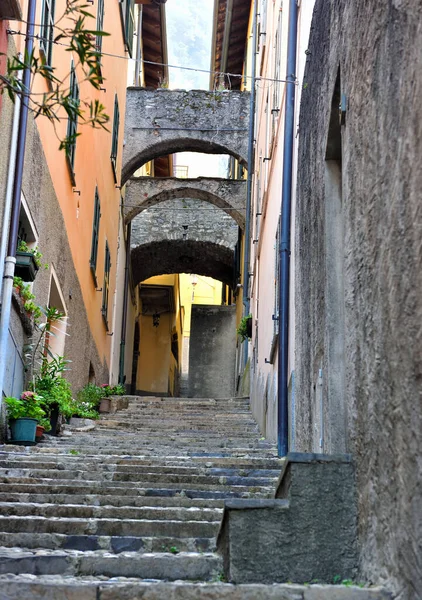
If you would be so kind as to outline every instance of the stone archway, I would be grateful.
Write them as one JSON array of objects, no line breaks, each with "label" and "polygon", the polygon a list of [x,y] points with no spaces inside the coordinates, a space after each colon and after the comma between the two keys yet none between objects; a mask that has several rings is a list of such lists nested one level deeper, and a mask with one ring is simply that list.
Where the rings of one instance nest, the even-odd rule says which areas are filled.
[{"label": "stone archway", "polygon": [[203,177],[195,179],[161,178],[140,177],[130,179],[127,184],[123,211],[126,224],[143,210],[166,201],[184,198],[194,199],[207,202],[222,209],[234,219],[243,230],[245,222],[246,198],[246,180],[229,180],[217,178],[207,178]]},{"label": "stone archway", "polygon": [[165,240],[141,245],[132,249],[132,272],[135,285],[153,276],[174,273],[191,273],[211,277],[224,283],[229,286],[233,286],[233,273],[234,251],[228,247],[210,242],[193,240]]},{"label": "stone archway", "polygon": [[245,92],[225,91],[221,92],[172,90],[161,89],[149,90],[142,88],[128,88],[127,93],[125,128],[125,145],[123,154],[122,185],[126,182],[135,171],[148,161],[163,155],[186,151],[190,151],[217,154],[230,154],[239,160],[242,165],[247,165],[247,147],[249,116],[249,93]]}]

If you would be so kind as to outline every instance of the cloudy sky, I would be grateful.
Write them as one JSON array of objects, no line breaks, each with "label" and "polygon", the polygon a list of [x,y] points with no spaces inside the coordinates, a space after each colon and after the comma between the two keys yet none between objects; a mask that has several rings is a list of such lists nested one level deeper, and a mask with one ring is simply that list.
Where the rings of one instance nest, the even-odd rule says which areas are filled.
[{"label": "cloudy sky", "polygon": [[[213,0],[168,0],[166,4],[169,63],[184,66],[209,70],[210,66],[212,29],[213,21]],[[170,68],[169,79],[170,88],[193,89],[209,89],[209,74]]]}]

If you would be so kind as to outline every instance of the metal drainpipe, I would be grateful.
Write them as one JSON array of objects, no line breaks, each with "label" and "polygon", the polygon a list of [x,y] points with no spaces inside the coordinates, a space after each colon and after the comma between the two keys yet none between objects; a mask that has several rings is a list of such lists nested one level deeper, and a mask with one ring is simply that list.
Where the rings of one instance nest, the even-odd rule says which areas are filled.
[{"label": "metal drainpipe", "polygon": [[[244,260],[243,297],[245,316],[250,313],[249,280],[250,244],[250,220],[254,158],[255,111],[256,97],[256,80],[257,30],[258,0],[255,0],[254,9],[253,25],[252,48],[251,92],[250,101],[250,113],[248,145],[248,165],[247,188],[246,216],[245,221],[244,243],[245,245]],[[248,356],[248,339],[244,343],[244,367],[246,367]]]},{"label": "metal drainpipe", "polygon": [[141,83],[140,73],[141,67],[141,49],[142,27],[142,15],[143,17],[142,9],[142,5],[138,5],[138,19],[137,28],[136,51],[135,76],[134,83],[136,87],[140,87]]},{"label": "metal drainpipe", "polygon": [[124,287],[122,323],[120,348],[119,367],[119,384],[123,385],[125,380],[124,368],[125,364],[125,350],[126,340],[127,318],[128,291],[129,281],[130,256],[131,246],[131,223],[129,223],[127,227],[126,248],[126,255],[125,272]]},{"label": "metal drainpipe", "polygon": [[[16,251],[18,234],[24,161],[29,107],[31,75],[30,64],[24,68],[22,77],[23,89],[20,110],[14,182],[12,201],[12,211],[9,229],[8,254],[5,260],[5,264],[3,281],[0,323],[0,411],[2,401],[7,354],[8,331],[10,320],[12,291],[16,260]],[[29,0],[28,6],[25,48],[25,59],[33,55],[36,10],[36,0]]]},{"label": "metal drainpipe", "polygon": [[280,309],[279,318],[278,361],[278,452],[279,456],[285,456],[288,452],[289,437],[288,416],[288,367],[289,305],[289,284],[290,260],[292,173],[294,136],[294,117],[296,82],[297,23],[298,13],[297,0],[290,0],[289,15],[288,48],[286,81],[287,79],[284,137],[283,166],[282,195],[281,230],[280,241],[279,302]]},{"label": "metal drainpipe", "polygon": [[13,118],[11,141],[9,157],[9,163],[3,219],[0,246],[0,295],[3,285],[3,281],[8,235],[8,231],[10,220],[12,201],[14,174],[16,162],[16,153],[18,136],[19,116],[21,101],[18,94],[15,99]]}]

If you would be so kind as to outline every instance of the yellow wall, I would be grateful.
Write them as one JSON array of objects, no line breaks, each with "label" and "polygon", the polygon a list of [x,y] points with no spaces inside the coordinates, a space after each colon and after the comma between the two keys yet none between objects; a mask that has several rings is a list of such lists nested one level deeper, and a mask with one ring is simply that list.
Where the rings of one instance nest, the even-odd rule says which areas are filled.
[{"label": "yellow wall", "polygon": [[[140,352],[138,364],[137,382],[136,389],[154,394],[167,394],[174,395],[177,391],[177,385],[179,376],[182,351],[184,312],[180,299],[179,275],[164,275],[151,278],[142,283],[149,285],[166,286],[173,286],[175,308],[174,312],[161,314],[158,328],[153,326],[153,320],[151,315],[141,315],[139,319],[140,327]],[[172,336],[176,332],[178,336],[178,346],[179,362],[175,359],[171,349]]]},{"label": "yellow wall", "polygon": [[[222,291],[222,283],[209,277],[199,276],[195,276],[188,274],[180,274],[181,302],[185,309],[185,316],[184,337],[190,337],[190,328],[192,304],[200,304],[221,305]],[[195,277],[196,285],[192,285],[192,277]]]}]

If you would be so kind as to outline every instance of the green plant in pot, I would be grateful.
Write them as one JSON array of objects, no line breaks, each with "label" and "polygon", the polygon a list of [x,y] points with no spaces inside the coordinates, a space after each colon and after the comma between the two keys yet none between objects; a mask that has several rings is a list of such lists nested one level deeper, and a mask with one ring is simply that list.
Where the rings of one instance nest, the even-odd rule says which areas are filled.
[{"label": "green plant in pot", "polygon": [[46,413],[42,406],[43,398],[37,394],[31,391],[24,391],[20,398],[10,397],[5,397],[5,403],[7,407],[8,418],[12,436],[12,441],[17,444],[28,445],[35,443],[35,436],[37,424],[46,417]]},{"label": "green plant in pot", "polygon": [[250,314],[245,316],[241,319],[241,320],[237,329],[237,333],[240,337],[242,342],[243,341],[253,338],[252,337],[252,315]]},{"label": "green plant in pot", "polygon": [[21,240],[18,244],[16,255],[16,263],[15,272],[17,276],[22,278],[25,281],[34,281],[39,268],[43,266],[47,269],[49,265],[42,263],[42,255],[37,246],[31,249],[25,241]]}]

